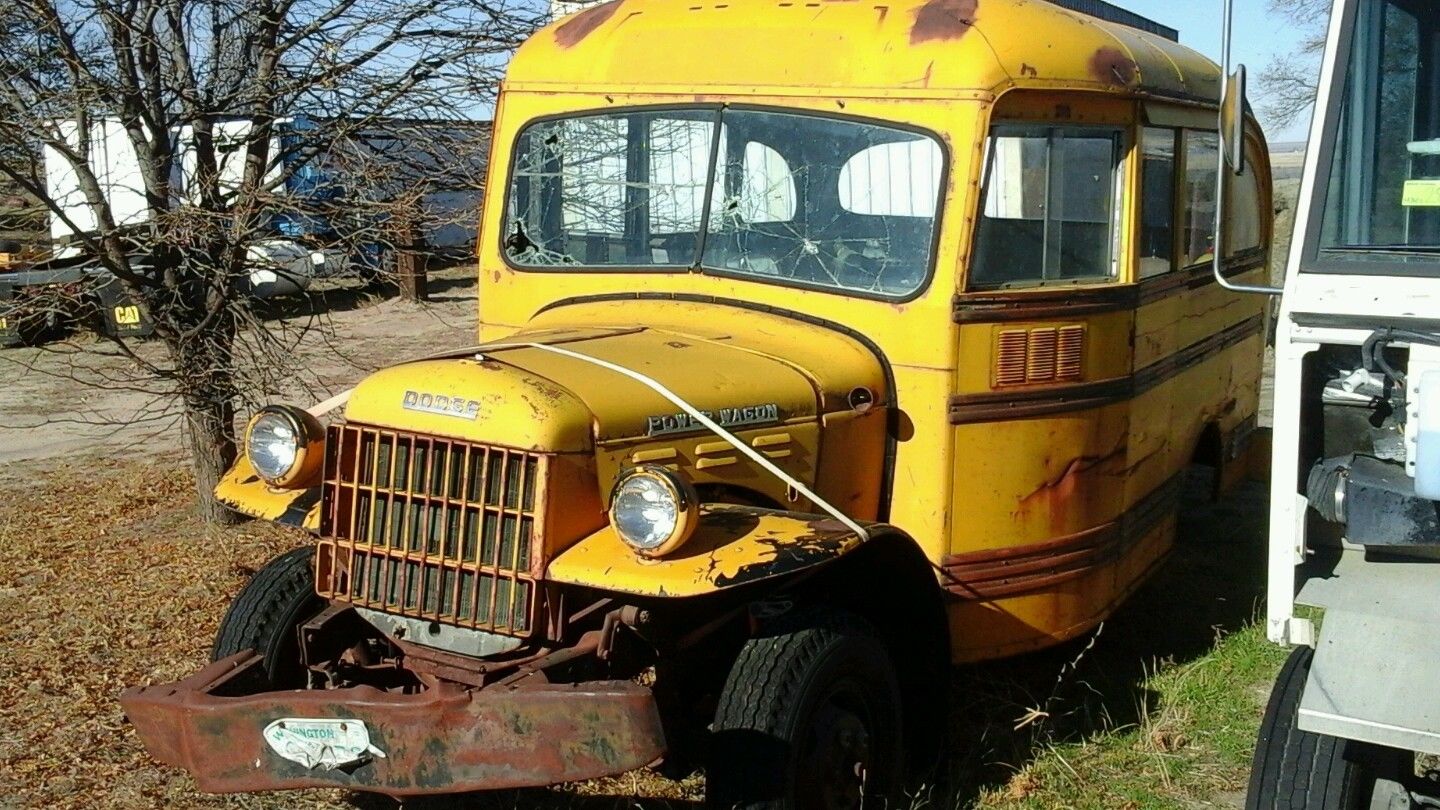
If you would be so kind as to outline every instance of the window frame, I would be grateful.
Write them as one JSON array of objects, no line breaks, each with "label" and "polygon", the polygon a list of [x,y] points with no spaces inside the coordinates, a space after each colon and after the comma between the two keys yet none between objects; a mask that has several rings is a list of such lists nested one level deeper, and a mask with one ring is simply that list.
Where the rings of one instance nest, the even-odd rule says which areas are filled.
[{"label": "window frame", "polygon": [[[1100,123],[1091,124],[1059,120],[1035,120],[1004,118],[992,120],[984,135],[983,159],[979,170],[981,179],[970,237],[970,257],[966,265],[965,292],[988,293],[1123,284],[1127,257],[1123,256],[1128,217],[1126,209],[1125,198],[1130,185],[1131,160],[1136,144],[1134,124]],[[997,141],[996,133],[1008,127],[1014,129],[1031,129],[1085,131],[1110,133],[1114,138],[1109,242],[1111,273],[1105,276],[1047,279],[1043,278],[994,284],[977,283],[979,236],[981,225],[990,196],[991,167],[995,159]],[[1047,184],[1050,166],[1047,157]],[[1047,213],[1045,221],[1049,222],[1047,198]]]},{"label": "window frame", "polygon": [[[647,104],[572,109],[526,119],[516,130],[510,141],[510,158],[505,169],[500,228],[494,241],[502,263],[514,272],[554,275],[693,275],[754,282],[765,286],[817,291],[845,297],[899,304],[915,301],[930,291],[937,275],[940,251],[946,236],[946,211],[958,196],[950,192],[949,181],[954,164],[950,141],[940,133],[919,125],[863,115],[841,114],[809,108],[727,102],[723,103],[693,103]],[[937,186],[937,199],[925,272],[913,291],[903,295],[888,295],[876,292],[762,276],[702,266],[710,214],[711,195],[706,193],[701,227],[694,259],[686,265],[590,265],[536,266],[516,264],[503,246],[508,234],[515,173],[521,153],[519,149],[520,140],[534,125],[588,116],[678,112],[714,112],[715,128],[711,143],[711,160],[707,172],[707,189],[713,188],[719,163],[720,130],[724,123],[724,113],[731,110],[808,117],[887,128],[916,135],[933,141],[940,149],[941,161]]]}]

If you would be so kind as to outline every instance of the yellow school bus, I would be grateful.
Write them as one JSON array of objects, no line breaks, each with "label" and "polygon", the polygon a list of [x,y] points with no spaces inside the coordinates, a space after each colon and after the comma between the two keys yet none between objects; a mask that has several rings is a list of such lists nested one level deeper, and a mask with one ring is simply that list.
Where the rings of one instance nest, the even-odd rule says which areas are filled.
[{"label": "yellow school bus", "polygon": [[[309,528],[316,540],[263,568],[230,607],[208,668],[176,684],[129,689],[121,700],[150,751],[218,792],[328,785],[400,795],[552,784],[665,762],[704,764],[710,799],[722,805],[852,807],[898,790],[905,766],[934,756],[946,667],[1052,646],[1097,626],[1163,561],[1175,535],[1178,476],[1195,460],[1215,467],[1217,489],[1243,472],[1256,417],[1264,303],[1217,285],[1210,262],[1235,281],[1263,281],[1271,242],[1266,144],[1252,126],[1247,171],[1219,178],[1216,65],[1166,37],[1036,0],[830,2],[616,0],[556,21],[516,53],[500,98],[479,253],[480,342],[386,369],[321,407],[269,406],[250,420],[243,456],[217,491],[240,512]],[[1227,236],[1214,239],[1222,193]]]}]

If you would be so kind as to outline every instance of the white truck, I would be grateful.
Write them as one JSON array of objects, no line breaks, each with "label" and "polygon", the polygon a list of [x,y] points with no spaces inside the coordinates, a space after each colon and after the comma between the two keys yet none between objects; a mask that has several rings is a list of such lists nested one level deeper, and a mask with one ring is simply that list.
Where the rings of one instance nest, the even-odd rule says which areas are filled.
[{"label": "white truck", "polygon": [[[270,151],[272,162],[266,184],[275,202],[264,229],[253,236],[245,292],[259,299],[302,292],[314,278],[373,268],[384,261],[383,226],[377,220],[391,215],[395,199],[409,198],[415,207],[415,236],[430,253],[468,255],[475,245],[484,163],[488,150],[489,122],[396,120],[358,125],[346,120],[296,116],[277,121]],[[61,298],[80,289],[99,304],[105,327],[113,334],[144,334],[150,329],[144,307],[128,299],[113,278],[88,257],[83,236],[99,229],[97,218],[69,161],[57,149],[44,148],[47,196],[60,211],[50,215],[51,258],[21,271],[0,275],[0,344],[21,342],[25,303],[44,290],[61,290]],[[88,161],[117,227],[142,231],[151,214],[138,158],[128,135],[117,118],[100,118],[89,124]],[[221,188],[238,188],[251,122],[239,118],[218,123],[215,129]],[[171,180],[180,209],[193,195],[196,161],[188,128],[174,131],[179,156]],[[79,126],[68,122],[60,127],[71,149],[80,149]],[[342,130],[343,137],[311,137],[326,126]],[[62,314],[50,295],[43,306],[50,317]],[[358,238],[341,236],[347,227],[368,233]],[[340,222],[341,216],[368,221]]]},{"label": "white truck", "polygon": [[1259,736],[1248,796],[1249,810],[1272,810],[1440,807],[1440,786],[1425,764],[1440,753],[1440,0],[1335,0],[1277,331],[1267,613],[1269,638],[1296,647],[1274,687]]}]

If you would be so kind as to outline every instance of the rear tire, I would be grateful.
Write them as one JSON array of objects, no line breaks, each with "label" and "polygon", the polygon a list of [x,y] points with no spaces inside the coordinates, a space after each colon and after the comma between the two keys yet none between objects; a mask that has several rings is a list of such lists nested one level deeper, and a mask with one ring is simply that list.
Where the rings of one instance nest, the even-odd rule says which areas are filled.
[{"label": "rear tire", "polygon": [[881,808],[898,792],[903,774],[901,701],[896,673],[883,643],[867,623],[852,614],[834,610],[812,610],[785,617],[745,644],[729,673],[716,710],[707,780],[707,802],[720,808],[847,810],[864,806]]},{"label": "rear tire", "polygon": [[325,602],[315,592],[313,569],[314,548],[307,545],[276,557],[255,573],[233,601],[220,625],[212,652],[213,661],[248,650],[256,650],[263,658],[265,675],[271,687],[278,689],[304,687],[305,669],[300,659],[298,631],[300,624],[320,612]]},{"label": "rear tire", "polygon": [[1362,810],[1368,808],[1376,776],[1369,765],[1374,748],[1354,741],[1305,732],[1298,727],[1298,710],[1314,652],[1312,648],[1300,647],[1293,652],[1278,677],[1265,712],[1254,756],[1246,806],[1247,810]]}]

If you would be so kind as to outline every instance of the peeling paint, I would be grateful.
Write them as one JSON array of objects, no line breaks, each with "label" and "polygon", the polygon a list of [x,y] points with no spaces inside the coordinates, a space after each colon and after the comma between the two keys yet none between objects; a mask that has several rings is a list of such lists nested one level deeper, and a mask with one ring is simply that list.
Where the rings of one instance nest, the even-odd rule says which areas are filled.
[{"label": "peeling paint", "polygon": [[596,29],[612,18],[622,4],[623,0],[613,0],[611,1],[582,11],[560,25],[555,29],[555,38],[558,45],[563,48],[570,48],[580,43]]},{"label": "peeling paint", "polygon": [[1091,75],[1103,83],[1117,86],[1128,87],[1137,81],[1139,74],[1139,67],[1136,61],[1118,48],[1109,47],[1098,49],[1090,61],[1089,66]]},{"label": "peeling paint", "polygon": [[959,39],[969,32],[976,20],[979,0],[930,0],[916,10],[914,23],[911,30],[910,43],[915,44],[938,40],[942,41]]}]

